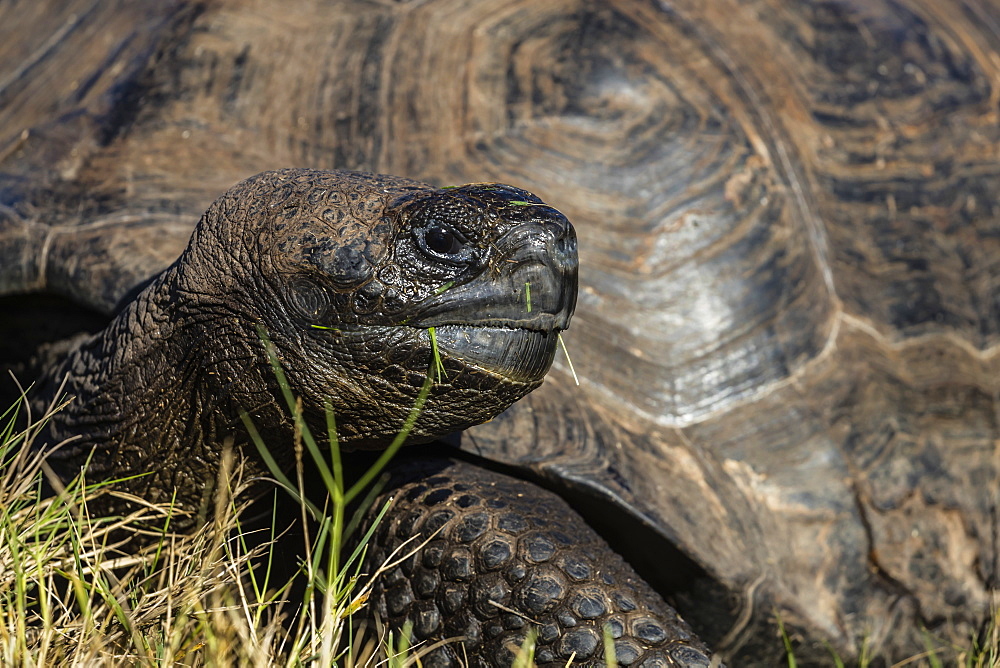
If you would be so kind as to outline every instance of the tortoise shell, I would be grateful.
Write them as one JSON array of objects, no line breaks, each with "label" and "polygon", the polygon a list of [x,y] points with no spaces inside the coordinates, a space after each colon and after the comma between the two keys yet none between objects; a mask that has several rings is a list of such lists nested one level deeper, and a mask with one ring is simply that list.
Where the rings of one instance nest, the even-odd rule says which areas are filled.
[{"label": "tortoise shell", "polygon": [[779,646],[758,632],[773,625],[775,608],[803,645],[828,658],[824,642],[847,658],[865,643],[892,659],[924,651],[923,632],[962,643],[986,619],[1000,571],[997,537],[998,345],[1000,338],[1000,6],[994,0],[570,0],[502,3],[468,0],[139,3],[56,0],[0,10],[0,294],[55,293],[104,314],[178,255],[199,215],[218,194],[253,172],[290,165],[397,173],[440,184],[492,179],[522,185],[565,211],[580,232],[581,289],[575,325],[565,338],[581,384],[559,363],[544,387],[499,419],[465,433],[464,449],[538,472],[552,481],[610,503],[594,505],[614,522],[626,510],[667,540],[671,559],[652,554],[653,579],[697,571],[699,584],[673,593],[704,635],[750,661]]}]

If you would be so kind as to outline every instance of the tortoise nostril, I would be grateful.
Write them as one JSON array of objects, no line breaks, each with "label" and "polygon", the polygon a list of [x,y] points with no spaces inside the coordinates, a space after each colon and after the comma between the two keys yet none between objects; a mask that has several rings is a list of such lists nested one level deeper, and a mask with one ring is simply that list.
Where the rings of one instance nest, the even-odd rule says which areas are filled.
[{"label": "tortoise nostril", "polygon": [[578,254],[576,238],[571,229],[561,236],[551,241],[547,244],[548,248],[548,253],[554,267],[564,273],[572,272],[578,268]]}]

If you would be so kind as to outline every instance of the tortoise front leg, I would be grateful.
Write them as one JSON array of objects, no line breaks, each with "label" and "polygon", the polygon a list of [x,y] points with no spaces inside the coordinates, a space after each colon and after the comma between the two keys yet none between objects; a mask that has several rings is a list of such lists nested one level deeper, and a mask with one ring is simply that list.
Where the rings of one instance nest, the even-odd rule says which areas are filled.
[{"label": "tortoise front leg", "polygon": [[396,484],[375,505],[380,508],[388,494],[394,497],[393,505],[369,544],[368,572],[373,572],[403,542],[415,536],[414,547],[426,541],[415,553],[377,580],[372,598],[374,608],[395,630],[412,621],[412,640],[429,645],[441,639],[462,638],[433,650],[422,662],[426,666],[508,666],[531,629],[537,633],[536,663],[541,666],[564,666],[572,658],[574,665],[604,665],[603,628],[609,629],[620,666],[709,666],[710,652],[673,608],[669,607],[560,497],[531,483],[485,470],[460,460],[438,459],[400,462],[394,474]]}]

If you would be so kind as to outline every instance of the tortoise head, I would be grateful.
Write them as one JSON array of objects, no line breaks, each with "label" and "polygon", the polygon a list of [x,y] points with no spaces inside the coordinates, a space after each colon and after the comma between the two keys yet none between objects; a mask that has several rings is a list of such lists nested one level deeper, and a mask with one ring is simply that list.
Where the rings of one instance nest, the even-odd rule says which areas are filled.
[{"label": "tortoise head", "polygon": [[[272,340],[293,391],[302,398],[305,412],[317,421],[329,401],[336,415],[340,439],[350,447],[382,447],[399,432],[431,370],[438,374],[410,439],[425,440],[489,420],[541,383],[553,360],[559,332],[568,326],[577,298],[576,234],[566,217],[530,193],[511,186],[485,183],[440,189],[400,178],[347,172],[284,170],[257,175],[233,188],[208,209],[178,267],[220,293],[214,296],[236,317],[227,318],[223,336],[258,340],[261,326]],[[272,374],[259,352],[250,374],[259,378]],[[242,384],[229,382],[225,390],[238,398]],[[255,401],[250,391],[240,402],[249,410]]]}]

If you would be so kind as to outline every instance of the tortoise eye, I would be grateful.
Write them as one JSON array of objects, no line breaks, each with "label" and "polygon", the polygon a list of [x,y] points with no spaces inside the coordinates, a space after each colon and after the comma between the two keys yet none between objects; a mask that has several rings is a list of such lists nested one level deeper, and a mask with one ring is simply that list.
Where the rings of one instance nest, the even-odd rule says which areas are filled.
[{"label": "tortoise eye", "polygon": [[418,237],[421,242],[421,246],[430,254],[438,258],[454,262],[463,262],[467,260],[470,253],[466,240],[461,237],[459,233],[447,226],[437,223],[433,223],[422,230]]},{"label": "tortoise eye", "polygon": [[440,226],[435,226],[428,230],[425,235],[425,241],[429,249],[436,253],[443,255],[454,255],[459,253],[463,250],[464,245],[452,231]]}]

